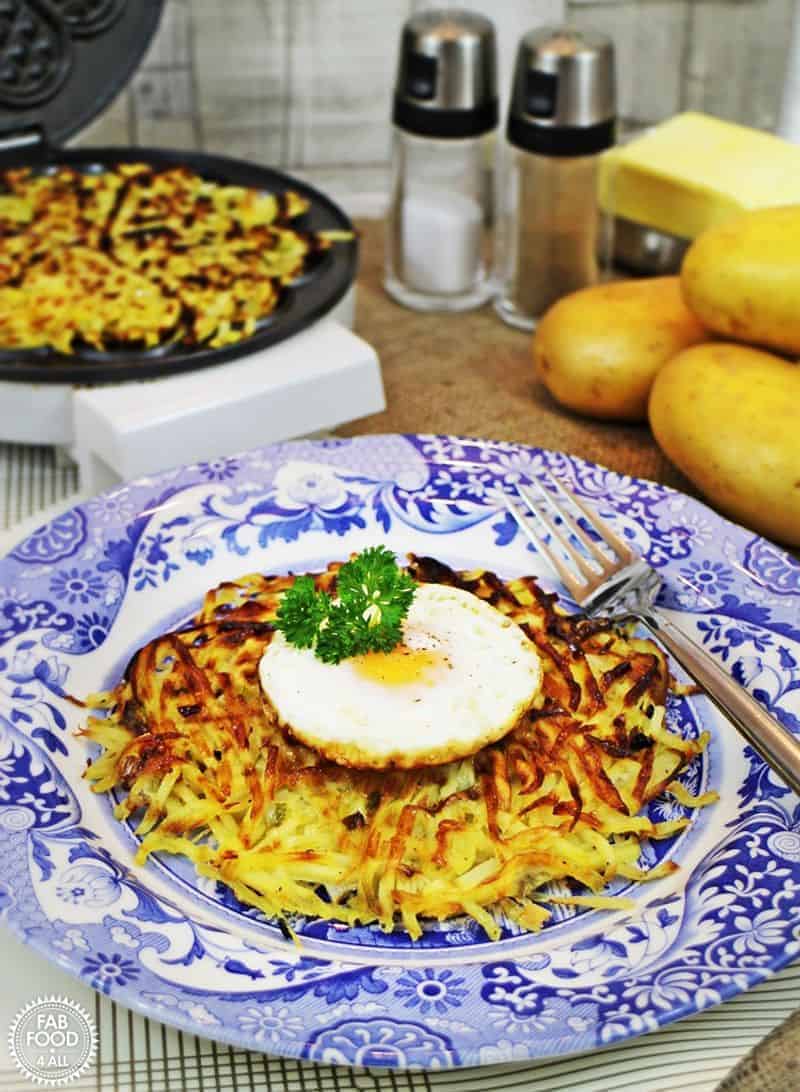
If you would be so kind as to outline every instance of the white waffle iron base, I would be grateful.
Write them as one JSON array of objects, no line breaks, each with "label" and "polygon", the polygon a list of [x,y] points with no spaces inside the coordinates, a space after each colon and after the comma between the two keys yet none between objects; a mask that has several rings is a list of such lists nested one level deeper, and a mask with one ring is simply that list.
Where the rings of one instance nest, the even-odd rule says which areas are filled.
[{"label": "white waffle iron base", "polygon": [[325,430],[386,408],[378,356],[370,345],[351,331],[355,295],[353,289],[328,316],[286,341],[235,361],[170,377],[92,387],[0,381],[0,440],[25,443],[47,443],[62,446],[79,465],[81,491],[91,494],[131,478],[182,463],[213,458],[255,446]]}]

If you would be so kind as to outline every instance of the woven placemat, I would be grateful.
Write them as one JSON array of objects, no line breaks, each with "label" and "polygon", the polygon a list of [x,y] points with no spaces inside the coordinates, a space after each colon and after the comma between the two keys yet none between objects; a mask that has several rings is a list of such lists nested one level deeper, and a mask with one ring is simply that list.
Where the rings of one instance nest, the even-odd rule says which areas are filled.
[{"label": "woven placemat", "polygon": [[361,260],[356,313],[356,330],[377,349],[382,365],[389,409],[336,430],[345,435],[385,432],[437,432],[520,442],[570,452],[624,473],[658,481],[692,493],[692,487],[658,449],[646,425],[621,425],[587,420],[560,408],[533,375],[530,335],[510,327],[498,319],[490,304],[477,311],[455,314],[425,314],[405,309],[391,300],[382,289],[383,259],[383,225],[376,221],[359,221]]},{"label": "woven placemat", "polygon": [[717,1092],[794,1092],[800,1088],[800,1011],[798,1011],[778,1029],[749,1053],[720,1085]]}]

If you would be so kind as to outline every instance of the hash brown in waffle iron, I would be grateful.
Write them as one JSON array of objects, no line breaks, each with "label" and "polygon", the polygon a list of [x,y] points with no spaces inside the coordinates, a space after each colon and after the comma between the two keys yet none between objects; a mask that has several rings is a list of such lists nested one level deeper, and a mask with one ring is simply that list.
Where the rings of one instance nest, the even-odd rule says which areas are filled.
[{"label": "hash brown in waffle iron", "polygon": [[148,349],[167,344],[218,348],[248,337],[279,303],[283,288],[305,272],[311,255],[331,246],[331,234],[302,232],[294,222],[308,210],[308,200],[291,190],[278,195],[207,180],[184,166],[160,170],[135,162],[96,172],[82,172],[66,165],[44,174],[24,168],[0,172],[0,350],[47,346],[68,355],[86,345],[100,351],[123,347]]}]

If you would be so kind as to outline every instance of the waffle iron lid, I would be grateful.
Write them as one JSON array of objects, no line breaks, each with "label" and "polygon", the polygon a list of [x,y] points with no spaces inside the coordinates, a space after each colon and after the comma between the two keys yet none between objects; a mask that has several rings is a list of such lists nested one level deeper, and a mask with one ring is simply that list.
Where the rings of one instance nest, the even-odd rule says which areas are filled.
[{"label": "waffle iron lid", "polygon": [[91,121],[124,86],[140,61],[157,28],[165,0],[0,0],[0,150],[20,152],[38,145],[58,145]]}]

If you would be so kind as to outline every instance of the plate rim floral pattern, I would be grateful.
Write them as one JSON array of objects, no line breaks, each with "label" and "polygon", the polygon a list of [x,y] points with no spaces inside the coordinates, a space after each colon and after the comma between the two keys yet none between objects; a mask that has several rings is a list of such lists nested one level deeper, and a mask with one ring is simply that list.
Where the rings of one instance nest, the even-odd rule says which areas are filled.
[{"label": "plate rim floral pattern", "polygon": [[[23,541],[0,563],[0,849],[8,866],[0,880],[0,919],[43,954],[132,1009],[188,1031],[237,1045],[323,1062],[404,1068],[441,1068],[560,1056],[619,1042],[726,999],[772,974],[800,954],[800,804],[742,743],[719,739],[700,775],[729,778],[732,799],[687,860],[686,886],[642,896],[639,916],[563,921],[539,947],[475,948],[475,937],[445,930],[424,960],[387,948],[383,964],[372,936],[361,937],[363,957],[311,927],[305,952],[283,951],[227,920],[187,909],[159,873],[140,874],[119,858],[119,833],[105,828],[99,802],[81,786],[69,687],[120,661],[130,619],[162,602],[174,610],[216,582],[213,572],[288,565],[292,557],[336,557],[379,536],[400,551],[424,543],[431,554],[506,558],[516,567],[529,558],[501,502],[516,482],[551,469],[604,511],[667,578],[664,606],[685,617],[703,643],[790,727],[800,732],[800,566],[774,545],[721,517],[700,502],[653,482],[628,477],[572,456],[519,444],[441,436],[384,436],[277,444],[139,479],[62,513]],[[447,950],[468,953],[448,963]]]}]

